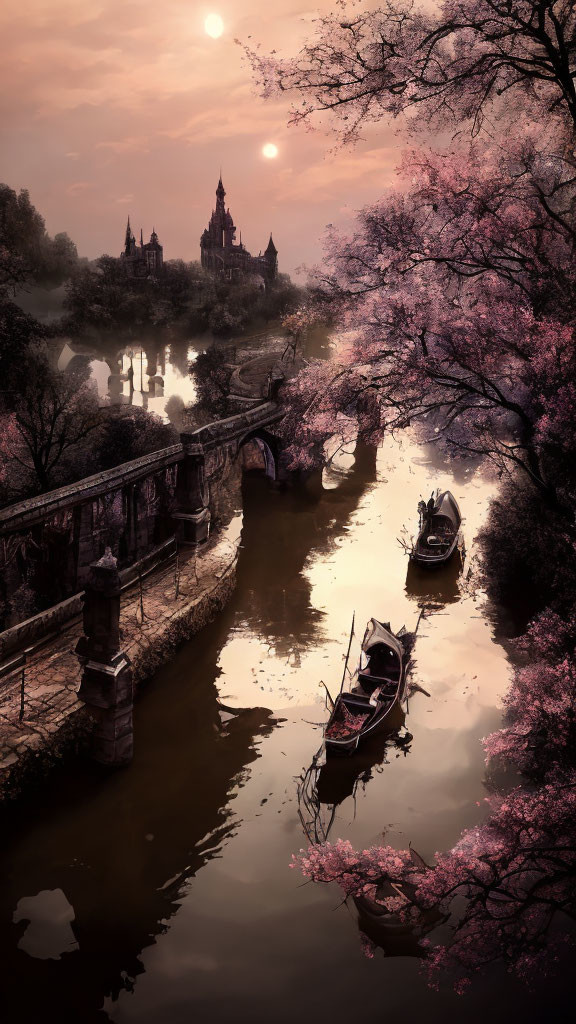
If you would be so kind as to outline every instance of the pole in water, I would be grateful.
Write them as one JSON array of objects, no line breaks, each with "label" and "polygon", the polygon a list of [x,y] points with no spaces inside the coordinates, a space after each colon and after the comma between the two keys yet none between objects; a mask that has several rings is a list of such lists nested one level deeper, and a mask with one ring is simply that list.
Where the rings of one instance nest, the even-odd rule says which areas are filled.
[{"label": "pole in water", "polygon": [[327,696],[330,702],[332,707],[334,707],[335,703],[325,683],[321,679],[321,684],[322,684],[325,690]]},{"label": "pole in water", "polygon": [[339,693],[342,693],[343,688],[347,669],[352,640],[354,634],[355,612],[354,610],[353,615],[351,629],[348,647],[344,668],[343,673],[341,684]]}]

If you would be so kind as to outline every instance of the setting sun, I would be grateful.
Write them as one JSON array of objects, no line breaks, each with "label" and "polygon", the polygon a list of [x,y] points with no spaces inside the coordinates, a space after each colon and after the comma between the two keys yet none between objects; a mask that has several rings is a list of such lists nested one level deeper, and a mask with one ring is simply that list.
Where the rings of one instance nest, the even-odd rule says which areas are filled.
[{"label": "setting sun", "polygon": [[262,148],[262,155],[268,159],[272,159],[278,156],[278,147],[273,143],[266,143]]},{"label": "setting sun", "polygon": [[210,14],[205,18],[204,25],[206,34],[213,38],[218,38],[223,34],[224,28],[224,24],[220,15],[216,14]]}]

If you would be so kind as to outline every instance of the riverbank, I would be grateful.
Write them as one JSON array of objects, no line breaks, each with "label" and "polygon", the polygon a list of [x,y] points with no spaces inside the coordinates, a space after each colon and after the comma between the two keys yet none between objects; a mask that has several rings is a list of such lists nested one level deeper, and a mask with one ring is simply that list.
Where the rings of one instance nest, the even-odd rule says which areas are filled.
[{"label": "riverbank", "polygon": [[[0,806],[15,799],[65,756],[81,753],[88,747],[93,726],[91,714],[77,696],[81,672],[74,650],[82,631],[82,619],[78,617],[69,622],[60,634],[31,655],[25,666],[23,687],[21,668],[2,682],[0,693]],[[177,646],[200,630],[218,614],[233,592],[241,521],[239,515],[202,550],[185,549],[175,561],[160,570],[143,583],[141,593],[137,582],[123,594],[120,621],[124,649],[131,661],[136,689],[171,657]]]}]

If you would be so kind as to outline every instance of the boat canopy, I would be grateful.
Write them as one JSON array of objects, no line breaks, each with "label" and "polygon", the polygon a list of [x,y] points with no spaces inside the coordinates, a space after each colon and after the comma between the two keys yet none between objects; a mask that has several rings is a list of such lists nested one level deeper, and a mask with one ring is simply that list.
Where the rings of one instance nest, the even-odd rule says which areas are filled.
[{"label": "boat canopy", "polygon": [[457,503],[451,492],[446,491],[438,496],[434,509],[432,523],[434,527],[434,520],[438,518],[447,519],[453,524],[455,528],[459,528],[461,520],[461,514]]},{"label": "boat canopy", "polygon": [[371,617],[367,626],[362,646],[363,651],[367,656],[376,645],[383,644],[392,649],[401,663],[404,653],[404,649],[400,640],[390,631],[389,624],[384,624]]}]

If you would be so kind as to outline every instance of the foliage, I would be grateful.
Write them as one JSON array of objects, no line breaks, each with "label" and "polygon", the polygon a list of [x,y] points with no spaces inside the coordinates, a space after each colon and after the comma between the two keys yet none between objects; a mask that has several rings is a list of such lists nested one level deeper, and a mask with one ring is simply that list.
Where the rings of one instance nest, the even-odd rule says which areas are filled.
[{"label": "foliage", "polygon": [[20,307],[6,298],[3,301],[0,296],[0,379],[2,383],[2,406],[9,406],[20,381],[21,374],[19,364],[31,346],[44,338],[46,334],[46,329],[32,317],[22,311]]},{"label": "foliage", "polygon": [[445,0],[432,10],[400,0],[389,0],[379,8],[366,11],[359,0],[336,0],[334,13],[318,18],[315,37],[305,43],[297,57],[285,59],[262,55],[258,49],[245,48],[266,97],[279,92],[295,92],[300,102],[292,108],[292,123],[312,123],[319,112],[332,116],[345,141],[356,141],[364,124],[380,121],[384,114],[394,117],[410,112],[418,127],[438,129],[467,122],[477,134],[486,121],[494,122],[505,106],[508,113],[524,110],[527,102],[535,101],[547,116],[563,108],[576,123],[576,90],[573,76],[576,18],[572,0]]},{"label": "foliage", "polygon": [[517,670],[514,683],[505,698],[505,726],[484,741],[489,759],[500,758],[513,764],[532,778],[541,779],[555,770],[570,770],[576,766],[576,665],[574,656],[576,647],[576,624],[572,607],[570,618],[566,620],[549,609],[532,622],[527,632],[518,645],[529,658],[528,666]]},{"label": "foliage", "polygon": [[46,233],[44,220],[34,207],[26,190],[21,190],[18,194],[6,184],[0,184],[0,286],[15,286],[29,280],[45,286],[52,287],[59,285],[70,276],[77,262],[77,249],[66,233],[58,233],[53,239]]},{"label": "foliage", "polygon": [[46,350],[37,347],[28,356],[21,367],[23,385],[13,404],[13,410],[2,425],[0,440],[2,456],[12,477],[14,490],[28,493],[31,486],[35,491],[45,491],[57,485],[70,462],[75,462],[78,469],[78,458],[88,437],[100,426],[102,420],[95,391],[78,372],[62,374],[53,368]]},{"label": "foliage", "polygon": [[92,446],[92,458],[99,471],[108,469],[176,443],[177,435],[173,427],[163,423],[160,417],[146,410],[133,406],[118,406],[105,410],[101,426],[97,433]]},{"label": "foliage", "polygon": [[513,633],[522,632],[529,621],[545,607],[549,606],[563,616],[569,615],[576,596],[574,566],[575,542],[571,525],[565,518],[554,513],[526,481],[516,480],[502,484],[498,497],[491,502],[486,523],[479,536],[485,561],[484,583],[490,596],[498,606],[514,609]]},{"label": "foliage", "polygon": [[461,992],[474,974],[497,959],[526,980],[555,961],[553,933],[570,930],[576,913],[576,777],[574,763],[576,677],[572,615],[576,598],[573,511],[576,494],[576,304],[576,84],[576,16],[570,0],[447,0],[427,10],[396,0],[369,11],[362,3],[337,0],[335,12],[317,20],[316,33],[294,58],[281,59],[246,50],[265,94],[294,93],[293,122],[314,124],[320,115],[331,118],[342,141],[355,143],[364,127],[392,117],[413,136],[441,131],[445,150],[434,153],[422,147],[407,152],[395,186],[361,213],[349,237],[330,231],[325,265],[314,272],[317,294],[341,330],[337,362],[322,366],[313,362],[285,386],[292,462],[307,467],[324,457],[326,439],[357,419],[365,437],[415,424],[421,435],[442,445],[452,457],[472,453],[492,462],[507,481],[484,536],[485,574],[531,585],[539,615],[523,642],[527,662],[514,675],[503,729],[486,740],[487,753],[526,773],[527,784],[489,802],[488,818],[429,866],[411,853],[382,845],[358,853],[342,841],[304,850],[295,861],[309,879],[338,882],[347,897],[363,895],[411,924],[432,907],[453,916],[449,941],[431,948],[426,963],[432,983],[448,967]]},{"label": "foliage", "polygon": [[200,353],[191,367],[191,373],[195,381],[197,390],[197,399],[194,409],[194,413],[197,418],[211,420],[224,417],[229,414],[228,401],[230,390],[230,384],[233,368],[229,360],[229,355],[220,346],[212,345],[207,348],[205,352]]},{"label": "foliage", "polygon": [[316,386],[317,367],[303,370],[300,426],[294,436],[293,455],[301,449],[305,462],[322,417],[329,432],[337,415],[361,408],[364,426],[375,434],[415,422],[452,452],[481,454],[495,463],[500,473],[521,470],[555,507],[571,508],[575,479],[559,481],[558,465],[574,448],[574,352],[576,197],[573,6],[567,2],[498,4],[492,0],[447,0],[430,14],[398,0],[368,12],[361,4],[340,2],[336,13],[318,20],[316,36],[292,60],[250,55],[266,95],[277,89],[294,92],[299,103],[293,118],[313,122],[317,112],[333,114],[347,141],[356,141],[361,127],[382,117],[406,114],[401,124],[412,131],[463,129],[442,154],[419,149],[406,153],[397,187],[362,212],[350,237],[329,233],[325,266],[315,271],[315,280],[349,342],[342,346],[335,390],[325,388],[320,409],[307,401]]}]

